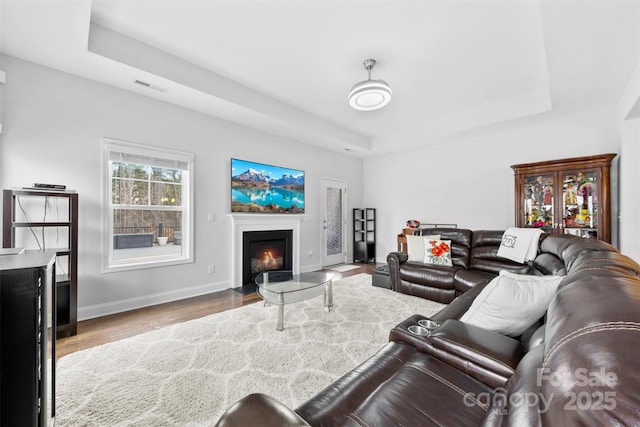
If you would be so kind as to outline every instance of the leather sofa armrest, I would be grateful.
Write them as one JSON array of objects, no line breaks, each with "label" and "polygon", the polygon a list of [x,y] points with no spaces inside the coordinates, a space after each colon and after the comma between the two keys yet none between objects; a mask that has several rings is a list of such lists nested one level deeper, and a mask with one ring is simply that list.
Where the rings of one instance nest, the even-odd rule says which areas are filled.
[{"label": "leather sofa armrest", "polygon": [[408,254],[405,252],[390,252],[387,256],[387,264],[389,268],[389,273],[391,285],[391,289],[395,291],[397,290],[397,286],[400,282],[400,265],[408,261]]},{"label": "leather sofa armrest", "polygon": [[418,325],[419,320],[428,319],[429,318],[419,314],[414,314],[393,328],[390,332],[389,337],[389,341],[403,342],[409,344],[422,353],[433,354],[434,352],[432,345],[426,336],[419,336],[409,332],[409,327],[413,325]]},{"label": "leather sofa armrest", "polygon": [[221,417],[216,424],[216,427],[234,427],[255,426],[259,425],[262,427],[295,427],[310,426],[298,414],[274,398],[264,394],[258,393],[254,393],[246,396],[230,407]]},{"label": "leather sofa armrest", "polygon": [[448,319],[457,319],[461,318],[471,305],[476,297],[479,295],[489,282],[485,282],[475,286],[463,294],[457,297],[450,303],[442,309],[433,315],[432,320],[442,323]]},{"label": "leather sofa armrest", "polygon": [[408,254],[405,252],[390,252],[388,255],[388,257],[393,257],[397,259],[398,261],[398,263],[403,263],[408,261]]},{"label": "leather sofa armrest", "polygon": [[445,322],[429,336],[430,343],[443,360],[448,362],[469,375],[493,387],[501,387],[512,376],[519,362],[525,353],[520,341],[510,337],[453,319]]},{"label": "leather sofa armrest", "polygon": [[487,385],[493,388],[502,387],[513,374],[517,365],[525,353],[524,349],[520,341],[507,336],[453,319],[449,319],[445,321],[427,337],[421,337],[411,334],[408,330],[409,326],[424,316],[413,316],[395,327],[390,334],[390,340],[407,342],[420,351],[431,355],[439,359]]}]

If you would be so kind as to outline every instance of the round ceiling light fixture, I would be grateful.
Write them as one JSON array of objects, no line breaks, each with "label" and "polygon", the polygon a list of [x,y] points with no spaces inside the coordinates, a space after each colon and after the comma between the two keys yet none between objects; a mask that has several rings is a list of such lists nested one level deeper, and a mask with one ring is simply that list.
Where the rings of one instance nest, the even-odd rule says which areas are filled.
[{"label": "round ceiling light fixture", "polygon": [[368,59],[363,62],[364,67],[368,72],[368,80],[360,82],[354,85],[350,92],[348,97],[350,105],[356,110],[365,111],[370,111],[380,109],[390,102],[392,91],[388,84],[382,80],[371,80],[371,71],[377,62],[373,59]]}]

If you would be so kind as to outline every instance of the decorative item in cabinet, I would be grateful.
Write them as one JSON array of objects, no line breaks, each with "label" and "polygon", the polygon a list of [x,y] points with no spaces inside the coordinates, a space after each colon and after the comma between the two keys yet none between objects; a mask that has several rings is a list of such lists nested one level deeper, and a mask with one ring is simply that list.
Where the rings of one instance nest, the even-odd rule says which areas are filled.
[{"label": "decorative item in cabinet", "polygon": [[56,336],[60,338],[77,334],[77,288],[78,194],[72,191],[62,191],[27,189],[4,189],[3,194],[3,248],[10,248],[18,246],[29,249],[52,250],[56,251],[56,269],[57,323]]},{"label": "decorative item in cabinet", "polygon": [[376,210],[373,208],[353,208],[353,240],[354,262],[361,261],[367,263],[370,261],[375,261],[376,229]]},{"label": "decorative item in cabinet", "polygon": [[516,226],[542,228],[545,232],[572,234],[587,238],[597,238],[607,242],[611,242],[610,183],[610,169],[615,153],[605,154],[516,165],[511,166],[515,176]]},{"label": "decorative item in cabinet", "polygon": [[525,226],[541,228],[549,233],[554,223],[554,201],[552,196],[554,183],[554,175],[530,175],[524,177],[524,191],[525,195],[524,208],[524,220]]}]

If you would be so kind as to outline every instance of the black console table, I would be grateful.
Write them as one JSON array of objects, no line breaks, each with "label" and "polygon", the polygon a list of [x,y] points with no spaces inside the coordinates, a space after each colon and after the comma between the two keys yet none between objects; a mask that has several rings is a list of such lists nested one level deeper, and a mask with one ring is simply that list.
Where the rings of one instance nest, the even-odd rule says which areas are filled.
[{"label": "black console table", "polygon": [[48,417],[55,417],[55,338],[55,294],[52,290],[54,286],[56,251],[27,251],[23,254],[9,255],[0,255],[0,425],[4,427],[45,427],[48,423]]}]

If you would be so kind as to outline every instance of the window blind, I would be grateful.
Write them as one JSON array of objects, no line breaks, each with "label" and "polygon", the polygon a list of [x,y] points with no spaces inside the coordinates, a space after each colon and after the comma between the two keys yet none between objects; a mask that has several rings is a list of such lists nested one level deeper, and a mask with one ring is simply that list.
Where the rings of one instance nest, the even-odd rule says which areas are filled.
[{"label": "window blind", "polygon": [[153,156],[154,157],[142,155],[123,152],[110,149],[109,156],[110,161],[134,164],[138,164],[147,166],[176,169],[187,171],[189,170],[189,162],[181,160],[164,158]]}]

